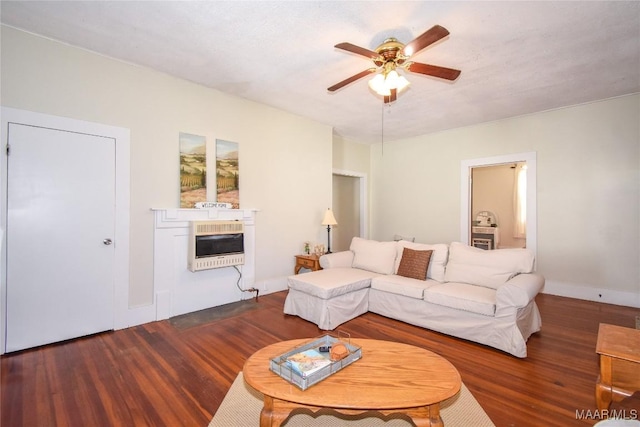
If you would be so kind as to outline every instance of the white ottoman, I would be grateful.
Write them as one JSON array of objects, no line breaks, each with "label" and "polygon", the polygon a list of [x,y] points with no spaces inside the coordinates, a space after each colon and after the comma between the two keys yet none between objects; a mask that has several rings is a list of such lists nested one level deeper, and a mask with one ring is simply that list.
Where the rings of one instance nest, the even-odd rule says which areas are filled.
[{"label": "white ottoman", "polygon": [[284,313],[294,315],[317,324],[320,329],[327,330],[333,330],[338,326],[368,311],[368,296],[371,280],[379,274],[359,269],[349,268],[331,268],[287,277],[289,290],[284,306]]}]

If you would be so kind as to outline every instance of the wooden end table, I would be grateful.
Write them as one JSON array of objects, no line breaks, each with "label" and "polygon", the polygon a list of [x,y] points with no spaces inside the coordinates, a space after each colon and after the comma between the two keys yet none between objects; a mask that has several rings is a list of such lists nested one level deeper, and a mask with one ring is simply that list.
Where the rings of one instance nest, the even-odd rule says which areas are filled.
[{"label": "wooden end table", "polygon": [[264,395],[264,405],[260,417],[260,427],[279,427],[294,409],[303,408],[313,413],[326,408],[343,414],[356,415],[371,411],[387,416],[396,413],[407,414],[418,427],[443,427],[439,404],[459,392],[461,385],[461,378],[455,367],[447,360],[428,350],[406,344],[368,339],[351,339],[351,343],[362,347],[362,358],[325,379],[303,391],[269,370],[269,360],[309,340],[294,340],[276,343],[257,351],[244,363],[243,374],[246,382]]},{"label": "wooden end table", "polygon": [[600,356],[600,372],[596,386],[595,393],[598,410],[607,410],[614,399],[617,403],[640,389],[640,330],[600,323],[596,347],[596,351]]},{"label": "wooden end table", "polygon": [[295,255],[296,260],[296,264],[294,270],[295,274],[298,274],[301,268],[307,268],[313,271],[321,270],[319,259],[320,257],[317,255],[314,254],[310,255]]}]

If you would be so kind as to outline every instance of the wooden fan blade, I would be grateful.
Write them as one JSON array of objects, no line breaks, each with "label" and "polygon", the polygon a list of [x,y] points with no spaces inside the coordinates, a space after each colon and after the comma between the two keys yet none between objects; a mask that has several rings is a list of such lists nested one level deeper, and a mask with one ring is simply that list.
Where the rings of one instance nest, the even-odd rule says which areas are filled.
[{"label": "wooden fan blade", "polygon": [[408,57],[413,55],[432,44],[445,37],[449,35],[449,31],[443,27],[439,25],[435,25],[430,29],[425,32],[412,41],[405,45],[403,49],[403,54]]},{"label": "wooden fan blade", "polygon": [[406,66],[406,69],[411,72],[423,74],[440,78],[453,81],[457,79],[461,72],[460,70],[426,64],[422,63],[413,62]]},{"label": "wooden fan blade", "polygon": [[383,102],[386,104],[393,102],[397,100],[397,89],[391,89],[390,91],[390,95],[388,96],[384,96],[384,98]]},{"label": "wooden fan blade", "polygon": [[344,42],[338,44],[334,46],[337,48],[366,57],[370,59],[375,59],[380,56],[377,52],[351,44],[351,43]]},{"label": "wooden fan blade", "polygon": [[333,92],[347,85],[368,75],[376,71],[376,69],[374,68],[370,68],[352,76],[328,88],[328,91]]}]

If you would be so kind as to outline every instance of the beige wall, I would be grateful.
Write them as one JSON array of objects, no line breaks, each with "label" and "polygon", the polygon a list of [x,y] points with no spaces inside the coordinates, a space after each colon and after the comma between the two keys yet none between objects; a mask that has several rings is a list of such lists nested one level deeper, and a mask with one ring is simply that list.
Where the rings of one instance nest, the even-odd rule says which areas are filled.
[{"label": "beige wall", "polygon": [[333,153],[332,160],[334,169],[345,170],[355,172],[359,172],[364,174],[368,174],[370,169],[370,146],[365,144],[360,143],[347,140],[339,136],[334,134],[333,141]]},{"label": "beige wall", "polygon": [[546,291],[598,300],[640,305],[640,94],[623,97],[436,133],[385,144],[383,154],[379,143],[372,147],[371,222],[372,237],[380,240],[392,238],[395,233],[415,235],[419,242],[448,242],[460,239],[460,165],[463,160],[535,151],[537,155],[537,261],[538,271],[547,277]]},{"label": "beige wall", "polygon": [[[353,236],[368,237],[369,233],[369,223],[370,211],[368,201],[370,197],[370,149],[369,145],[343,139],[338,135],[334,134],[333,145],[333,168],[334,172],[333,181],[333,208],[337,216],[338,225],[335,229],[333,251],[348,250]],[[361,199],[366,206],[360,210]],[[363,181],[364,189],[359,188]]]},{"label": "beige wall", "polygon": [[[130,238],[131,263],[129,307],[143,306],[153,303],[153,216],[150,208],[174,208],[179,206],[178,133],[185,132],[238,142],[240,151],[240,207],[259,209],[256,220],[256,280],[258,284],[291,274],[294,263],[293,254],[301,252],[304,241],[327,239],[321,226],[323,211],[331,204],[332,128],[282,111],[234,97],[148,69],[131,65],[3,26],[1,36],[1,105],[131,129],[131,209]],[[313,191],[308,191],[309,182],[313,182]]]},{"label": "beige wall", "polygon": [[[178,133],[182,131],[235,141],[240,144],[241,207],[258,209],[256,280],[264,282],[290,274],[293,266],[292,254],[300,252],[304,241],[326,241],[326,230],[320,225],[325,208],[332,202],[332,168],[365,173],[369,179],[371,237],[382,240],[397,234],[412,235],[422,242],[450,242],[460,238],[460,164],[462,160],[533,151],[537,152],[538,178],[538,270],[547,277],[547,289],[583,292],[586,298],[612,290],[637,302],[640,291],[640,95],[634,95],[385,143],[383,156],[378,143],[370,147],[333,136],[331,127],[144,68],[134,66],[2,26],[0,103],[4,106],[118,126],[131,129],[131,262],[129,303],[132,307],[150,304],[153,298],[152,275],[153,223],[150,208],[178,207]],[[315,191],[306,191],[311,181]]]}]

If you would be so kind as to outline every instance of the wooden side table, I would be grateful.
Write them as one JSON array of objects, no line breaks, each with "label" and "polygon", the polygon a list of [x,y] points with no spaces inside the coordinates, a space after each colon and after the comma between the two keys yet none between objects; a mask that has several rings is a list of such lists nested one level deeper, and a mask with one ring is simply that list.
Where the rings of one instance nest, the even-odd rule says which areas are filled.
[{"label": "wooden side table", "polygon": [[620,401],[629,396],[640,389],[640,330],[607,324],[600,324],[599,329],[596,350],[600,357],[600,373],[596,386],[595,393],[598,410],[607,410],[613,400]]},{"label": "wooden side table", "polygon": [[319,259],[320,257],[317,255],[311,254],[313,255],[295,255],[296,263],[294,271],[295,274],[298,274],[301,268],[305,268],[309,269],[313,271],[321,270]]}]

